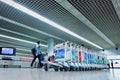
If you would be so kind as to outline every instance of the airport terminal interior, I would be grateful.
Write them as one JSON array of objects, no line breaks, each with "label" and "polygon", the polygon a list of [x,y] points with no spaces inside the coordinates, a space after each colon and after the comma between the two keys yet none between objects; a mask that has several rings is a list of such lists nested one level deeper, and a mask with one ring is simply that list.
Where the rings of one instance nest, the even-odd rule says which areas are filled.
[{"label": "airport terminal interior", "polygon": [[[0,80],[95,80],[120,80],[120,0],[0,0]],[[31,64],[35,57],[37,58],[31,67]],[[38,45],[39,40],[40,44]]]}]

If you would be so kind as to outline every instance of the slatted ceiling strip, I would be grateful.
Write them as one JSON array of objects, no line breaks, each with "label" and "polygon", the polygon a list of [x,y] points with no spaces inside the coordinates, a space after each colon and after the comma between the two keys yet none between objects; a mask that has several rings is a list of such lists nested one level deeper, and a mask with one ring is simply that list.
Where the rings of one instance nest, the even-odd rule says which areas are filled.
[{"label": "slatted ceiling strip", "polygon": [[12,8],[7,5],[3,4],[4,9],[3,7],[3,9],[5,10],[0,13],[6,17],[10,18],[11,17],[15,17],[19,14],[15,14],[18,12],[14,11],[16,10]]},{"label": "slatted ceiling strip", "polygon": [[[120,20],[117,18],[119,16],[114,16],[112,15],[112,20],[113,18],[114,23],[119,23]],[[117,15],[115,9],[112,9],[112,7],[110,7],[112,14],[113,14],[116,15]]]},{"label": "slatted ceiling strip", "polygon": [[[100,5],[95,3],[94,2],[95,6],[90,5],[94,8],[95,11],[94,12],[95,14],[94,15],[98,17],[98,21],[97,19],[98,22],[101,18],[99,17],[100,15],[98,12],[100,11],[99,6],[100,8]],[[97,7],[97,5],[98,5],[98,6]],[[94,16],[93,17],[94,19]]]},{"label": "slatted ceiling strip", "polygon": [[[103,10],[103,13],[100,11],[102,8],[105,8],[105,7],[102,7],[104,4],[103,3],[106,3],[106,1],[103,1],[103,2],[102,1],[98,2],[98,0],[96,2],[93,1],[93,2],[91,0],[90,5],[87,6],[85,4],[81,4],[79,3],[79,4],[77,4],[77,6],[79,5],[79,6],[84,6],[86,8],[85,10],[83,10],[81,9],[80,12],[82,12],[83,13],[83,15],[87,16],[87,18],[91,20],[92,23],[92,20],[95,20],[95,21],[93,21],[93,23],[98,26],[101,26],[100,24],[102,24],[103,27],[104,29],[104,26],[109,26],[106,22],[107,20],[106,20],[105,11]],[[90,8],[92,10],[91,11],[88,9],[87,8]],[[91,12],[94,12],[92,15]],[[86,3],[86,4],[89,4],[89,3]],[[99,3],[99,6],[98,6],[98,3]],[[94,9],[91,8],[94,7]],[[95,5],[93,3],[95,3]],[[93,5],[91,5],[92,3]],[[89,10],[90,12],[88,12]],[[101,15],[101,13],[103,14]],[[73,2],[74,5],[74,2]],[[75,7],[78,8],[78,7]],[[107,27],[106,30],[107,30]],[[95,5],[97,5],[95,6]],[[91,7],[91,6],[93,6]],[[99,9],[99,8],[101,8]],[[96,9],[94,10],[94,9]],[[96,10],[96,12],[95,11]],[[95,14],[93,15],[93,14]],[[72,1],[71,2],[72,2]],[[101,4],[102,3],[102,4]],[[97,7],[98,6],[98,7]],[[97,7],[97,8],[96,7]],[[87,9],[87,10],[86,9]],[[93,10],[94,10],[94,11]],[[83,12],[82,11],[83,11]],[[97,16],[96,15],[97,15]],[[96,17],[95,17],[96,16]],[[97,21],[97,22],[96,22]]]},{"label": "slatted ceiling strip", "polygon": [[[100,5],[100,3],[98,4],[99,8],[98,6],[99,11],[98,12],[99,16],[102,20],[105,25],[106,20],[104,16],[105,14],[104,9],[104,5],[101,6],[102,2]],[[97,8],[97,5],[96,6]],[[100,15],[101,14],[103,15]]]},{"label": "slatted ceiling strip", "polygon": [[[48,9],[48,7],[52,8],[53,6],[55,6],[55,5],[51,5],[52,2],[51,3],[49,2],[47,3],[47,1],[43,2],[44,3],[44,5],[43,4],[41,8],[47,8]],[[48,4],[49,3],[49,4]]]},{"label": "slatted ceiling strip", "polygon": [[[35,5],[39,3],[40,2],[37,3],[36,0],[34,1],[30,1],[29,3],[25,3],[29,5],[27,5],[28,7],[29,8],[32,10],[35,10],[36,8],[37,5]],[[30,6],[30,4],[31,4],[31,5]],[[37,11],[35,11],[35,12],[36,12]]]},{"label": "slatted ceiling strip", "polygon": [[[114,9],[112,9],[112,5],[110,5],[108,10],[109,10],[109,13],[111,11],[112,12],[110,16],[112,19],[111,19],[111,24],[109,23],[109,25],[108,28],[111,30],[111,32],[113,32],[114,33],[115,30],[118,31],[118,30],[116,30],[117,28],[113,28],[115,23],[116,24],[115,22],[116,22],[116,20],[115,19],[117,19],[117,18],[115,18],[115,16],[112,15],[115,15],[115,12]],[[119,21],[117,20],[117,21]],[[110,27],[111,26],[111,27]]]},{"label": "slatted ceiling strip", "polygon": [[[34,5],[34,9],[39,10],[39,7],[41,7],[41,5],[36,5],[35,7]],[[38,1],[37,3],[39,3]]]},{"label": "slatted ceiling strip", "polygon": [[[118,23],[119,21],[118,17],[117,19],[118,16],[112,16],[114,23]],[[114,10],[116,9],[112,9],[113,5],[111,3],[112,7],[110,7],[110,8],[112,12],[112,14],[117,15],[116,11]]]},{"label": "slatted ceiling strip", "polygon": [[[88,14],[91,14],[90,9],[89,7],[88,9],[89,5],[87,4],[87,1],[85,6],[83,6],[85,10],[86,9],[88,12]],[[87,15],[88,17],[92,15]]]},{"label": "slatted ceiling strip", "polygon": [[[103,5],[104,3],[102,5],[102,2],[98,9],[100,13],[97,13],[99,14],[97,15],[102,14],[100,17],[101,19],[103,14],[104,17],[105,13],[103,9],[105,9],[105,6]],[[103,24],[107,26],[109,25],[105,24],[106,20],[106,18],[101,20],[105,20],[101,22],[103,23]],[[104,14],[101,13],[101,11],[102,11]],[[100,8],[101,10],[100,12]],[[103,7],[103,8],[102,9],[102,7]]]},{"label": "slatted ceiling strip", "polygon": [[[23,14],[19,14],[19,11],[14,9],[13,8],[13,13],[12,13],[14,16],[14,21],[19,21],[17,20],[21,18],[25,16]],[[15,11],[14,12],[14,10],[15,10]],[[20,11],[20,13],[21,13],[21,12]]]},{"label": "slatted ceiling strip", "polygon": [[[105,7],[104,5],[104,9],[103,7],[105,13],[108,13],[103,15],[107,16],[107,14],[111,14],[110,13],[108,5],[110,3],[104,3]],[[109,17],[104,18],[107,19],[106,22],[109,22],[107,20],[111,21],[110,22],[111,24],[112,18],[111,20],[111,16]],[[105,30],[110,30],[108,32],[112,30],[108,27],[110,24],[106,23],[107,26],[106,26],[107,29]],[[109,25],[107,25],[107,24],[108,24]]]},{"label": "slatted ceiling strip", "polygon": [[[91,21],[95,22],[96,21],[100,20],[99,17],[95,14],[95,11],[97,9],[91,8],[91,10],[89,10],[91,12],[90,15],[88,14],[89,17],[88,18],[91,18]],[[88,8],[92,6],[89,6]],[[91,11],[92,11],[92,12]],[[94,14],[94,15],[93,14]],[[91,17],[92,17],[92,18]]]},{"label": "slatted ceiling strip", "polygon": [[16,14],[12,14],[12,10],[14,13],[13,9],[8,7],[8,12],[9,14],[7,15],[12,16]]},{"label": "slatted ceiling strip", "polygon": [[111,13],[110,6],[106,5],[106,13],[107,11],[109,15],[110,15],[108,20],[110,21],[109,25],[105,27],[107,27],[111,32],[113,30],[108,26],[113,25],[114,20],[113,22],[114,17],[113,19],[112,16],[114,14]]},{"label": "slatted ceiling strip", "polygon": [[[23,4],[26,6],[28,7],[26,8],[29,8],[33,10],[34,8],[32,7],[36,6],[35,1],[37,0],[33,1],[28,1],[26,2],[25,0]],[[30,5],[31,4],[33,5]]]},{"label": "slatted ceiling strip", "polygon": [[[83,12],[84,13],[86,14],[85,9],[87,8],[84,6],[78,6],[76,7],[78,10],[82,10]],[[74,5],[79,5],[80,3],[80,5],[85,3],[83,2],[78,2],[76,1]],[[84,14],[83,14],[83,15],[84,15]]]},{"label": "slatted ceiling strip", "polygon": [[[104,25],[105,23],[104,24],[105,20],[106,19],[102,19],[104,18],[103,14],[104,16],[104,12],[102,8],[101,7],[102,3],[100,4],[101,3],[97,4],[96,4],[95,8],[96,6],[98,11],[96,11],[98,16],[101,20],[101,22],[99,20],[97,21],[101,23],[102,22]],[[102,14],[102,18],[101,15],[100,14]],[[98,8],[97,6],[98,4]],[[101,8],[101,9],[100,10],[100,8]]]},{"label": "slatted ceiling strip", "polygon": [[[35,6],[33,5],[30,5],[30,8],[31,10],[34,9]],[[34,0],[33,2],[29,2],[28,4],[33,3],[34,5],[35,2]]]},{"label": "slatted ceiling strip", "polygon": [[[5,4],[5,8],[7,11],[8,12],[11,11],[9,7],[8,6],[7,8]],[[10,13],[5,15],[8,17],[10,16]],[[3,14],[6,13],[6,12],[3,12]]]},{"label": "slatted ceiling strip", "polygon": [[[20,15],[16,13],[18,12],[16,11],[14,11],[15,12],[11,15],[14,16],[15,19],[18,19],[16,18]],[[13,11],[13,9],[11,10]]]},{"label": "slatted ceiling strip", "polygon": [[56,12],[60,11],[61,9],[58,10],[55,8],[59,6],[57,4],[53,2],[54,3],[53,5],[50,1],[50,3],[45,6],[45,7],[47,10],[47,12],[52,11],[52,10]]},{"label": "slatted ceiling strip", "polygon": [[[6,8],[2,2],[1,1],[0,6],[1,6],[0,11],[4,8],[5,10]],[[0,15],[4,13],[5,11],[4,12],[0,12]]]},{"label": "slatted ceiling strip", "polygon": [[[113,27],[114,25],[115,24],[119,22],[117,16],[115,16],[111,15],[112,19],[113,19],[112,24],[113,22]],[[110,7],[110,8],[112,12],[111,14],[112,14],[116,15],[115,10]],[[112,6],[113,6],[113,5],[112,4]]]},{"label": "slatted ceiling strip", "polygon": [[116,21],[115,20],[115,18],[113,16],[114,13],[112,13],[113,11],[113,9],[111,9],[111,5],[112,6],[109,2],[107,7],[106,5],[106,9],[107,8],[110,15],[111,21],[112,22]]},{"label": "slatted ceiling strip", "polygon": [[[91,2],[88,8],[90,7],[92,11],[93,12],[89,11],[91,12],[90,15],[91,17],[92,15],[93,20],[99,20],[99,16],[98,18],[96,14],[95,14],[96,10],[94,6],[96,4],[92,5],[92,2]],[[93,15],[94,13],[95,15]]]},{"label": "slatted ceiling strip", "polygon": [[[89,11],[88,12],[90,13],[86,16],[89,16],[90,19],[91,15],[93,20],[91,21],[98,20],[99,20],[99,16],[98,18],[97,15],[95,13],[96,11],[94,10],[96,10],[93,6],[92,8],[92,3],[90,2],[87,7],[87,8]],[[91,13],[91,11],[92,11],[92,12]],[[96,15],[93,15],[94,14]]]},{"label": "slatted ceiling strip", "polygon": [[[103,9],[101,8],[101,4],[98,4],[99,7],[98,8],[99,11],[98,11],[98,14],[100,19],[101,18],[102,20],[105,20],[105,19],[103,19],[105,17],[101,18],[102,17],[102,15],[104,15],[104,12]],[[101,13],[102,15],[100,15]],[[102,21],[105,22],[105,21]],[[97,7],[97,6],[96,6]],[[100,8],[101,8],[101,9]],[[103,14],[102,13],[103,13]]]},{"label": "slatted ceiling strip", "polygon": [[[101,19],[98,17],[99,14],[96,14],[97,11],[94,10],[99,10],[99,9],[96,9],[96,7],[94,7],[94,6],[92,7],[92,4],[90,4],[88,8],[90,7],[92,9],[90,10],[91,13],[90,14],[92,17],[95,20],[99,21]],[[91,10],[92,10],[92,11]],[[95,14],[94,13],[95,13]],[[88,14],[89,15],[89,14]],[[94,15],[93,15],[94,14]]]},{"label": "slatted ceiling strip", "polygon": [[51,5],[46,5],[45,8],[48,13],[52,7],[53,10],[53,6]]},{"label": "slatted ceiling strip", "polygon": [[[94,7],[93,8],[91,3],[90,2],[86,7],[87,11],[88,9],[89,14],[87,16],[90,18],[92,15],[93,20],[99,20],[99,16],[98,18],[97,15],[95,14],[96,10],[95,12],[96,9]],[[93,15],[94,14],[96,15]]]},{"label": "slatted ceiling strip", "polygon": [[[31,9],[37,9],[38,5],[31,5]],[[36,1],[37,2],[34,1],[31,3],[36,4],[40,2]]]},{"label": "slatted ceiling strip", "polygon": [[[111,11],[109,11],[108,5],[104,5],[106,6],[106,13],[110,15],[111,15]],[[111,16],[106,17],[109,19],[106,19],[110,21],[110,23],[109,25],[113,22]]]},{"label": "slatted ceiling strip", "polygon": [[[99,9],[99,8],[96,9],[96,7],[97,6],[93,6],[93,9],[92,9],[91,6],[93,5],[91,5],[88,7],[91,8],[92,10],[92,13],[93,12],[99,12],[97,11],[93,11],[93,10],[97,10],[101,11]],[[100,21],[100,18],[99,17],[95,18],[94,16],[100,16],[99,13],[94,13],[95,15],[92,17],[95,19],[97,19],[97,21]],[[91,14],[91,16],[92,16],[92,15]],[[95,9],[94,9],[94,8],[95,8]]]},{"label": "slatted ceiling strip", "polygon": [[8,17],[13,16],[15,17],[16,15],[14,9],[13,10],[10,6],[9,8],[6,4],[6,6],[8,9],[7,8],[8,16]]},{"label": "slatted ceiling strip", "polygon": [[19,14],[19,11],[17,10],[14,11],[13,9],[14,13],[13,14],[16,21],[17,19],[18,21],[19,17],[23,17],[23,14]]}]

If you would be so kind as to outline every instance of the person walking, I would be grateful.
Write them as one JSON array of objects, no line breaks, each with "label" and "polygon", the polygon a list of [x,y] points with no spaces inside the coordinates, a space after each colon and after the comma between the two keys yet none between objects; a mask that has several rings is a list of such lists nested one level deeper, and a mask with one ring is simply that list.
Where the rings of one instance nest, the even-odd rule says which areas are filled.
[{"label": "person walking", "polygon": [[112,69],[114,68],[113,65],[113,61],[111,61],[111,65]]},{"label": "person walking", "polygon": [[40,41],[37,41],[37,42],[34,48],[35,48],[34,57],[31,63],[31,67],[33,67],[33,63],[35,62],[36,58],[38,58],[40,67],[42,67],[41,58],[41,52]]}]

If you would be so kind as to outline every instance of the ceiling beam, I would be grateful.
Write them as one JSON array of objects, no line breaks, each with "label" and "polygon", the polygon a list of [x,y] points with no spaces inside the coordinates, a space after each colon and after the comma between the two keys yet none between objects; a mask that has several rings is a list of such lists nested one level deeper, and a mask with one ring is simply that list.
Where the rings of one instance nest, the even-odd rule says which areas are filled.
[{"label": "ceiling beam", "polygon": [[84,16],[74,7],[66,0],[54,0],[57,2],[67,10],[77,18],[86,25],[97,34],[103,39],[107,42],[113,47],[115,47],[115,44],[106,36],[104,35],[106,34],[104,34],[91,23],[88,19]]}]

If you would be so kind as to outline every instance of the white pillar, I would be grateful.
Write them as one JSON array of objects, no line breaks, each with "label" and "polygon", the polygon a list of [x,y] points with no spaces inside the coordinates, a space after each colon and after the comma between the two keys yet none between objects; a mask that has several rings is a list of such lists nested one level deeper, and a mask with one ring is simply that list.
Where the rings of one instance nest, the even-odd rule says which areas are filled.
[{"label": "white pillar", "polygon": [[52,39],[48,39],[48,43],[47,41],[48,46],[47,51],[48,55],[53,55],[54,47],[54,40]]}]

